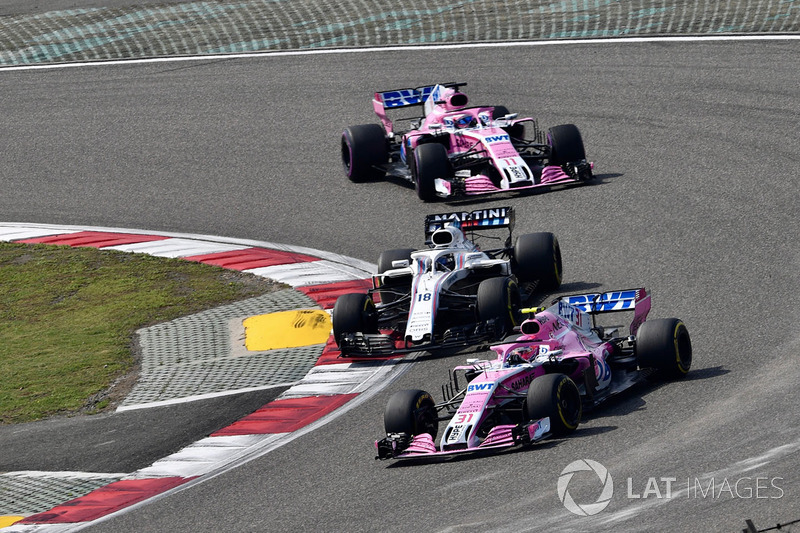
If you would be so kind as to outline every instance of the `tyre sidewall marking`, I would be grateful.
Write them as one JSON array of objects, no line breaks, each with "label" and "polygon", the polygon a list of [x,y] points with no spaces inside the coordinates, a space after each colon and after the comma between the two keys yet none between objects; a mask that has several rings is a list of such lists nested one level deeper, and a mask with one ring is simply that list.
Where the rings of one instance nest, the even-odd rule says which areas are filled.
[{"label": "tyre sidewall marking", "polygon": [[680,332],[682,327],[686,328],[680,320],[676,324],[675,329],[673,333],[673,343],[674,347],[677,366],[678,371],[683,374],[688,374],[688,369],[685,367],[681,358],[681,354],[679,346]]}]

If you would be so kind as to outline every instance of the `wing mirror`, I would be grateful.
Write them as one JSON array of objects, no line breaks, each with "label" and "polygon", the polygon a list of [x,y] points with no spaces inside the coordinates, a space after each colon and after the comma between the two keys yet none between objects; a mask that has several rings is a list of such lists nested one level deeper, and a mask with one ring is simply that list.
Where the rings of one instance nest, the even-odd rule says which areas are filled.
[{"label": "wing mirror", "polygon": [[400,268],[407,267],[410,265],[410,261],[407,259],[402,259],[400,260],[396,260],[392,261],[392,268]]}]

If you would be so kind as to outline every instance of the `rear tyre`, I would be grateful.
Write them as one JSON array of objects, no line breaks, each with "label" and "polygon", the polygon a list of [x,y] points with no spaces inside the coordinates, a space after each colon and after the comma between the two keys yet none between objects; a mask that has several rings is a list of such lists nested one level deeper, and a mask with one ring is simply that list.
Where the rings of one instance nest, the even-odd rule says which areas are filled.
[{"label": "rear tyre", "polygon": [[344,335],[356,333],[378,333],[378,318],[375,306],[368,294],[351,293],[340,296],[335,303],[332,314],[333,335],[337,345],[341,346],[341,340]]},{"label": "rear tyre", "polygon": [[386,433],[403,433],[412,436],[428,433],[435,440],[438,433],[438,417],[435,407],[435,402],[430,394],[421,390],[402,390],[391,396],[384,412],[384,424]]},{"label": "rear tyre", "polygon": [[[393,269],[392,262],[400,260],[410,260],[411,256],[415,249],[393,249],[382,252],[379,257],[377,271],[378,275],[382,274],[388,270]],[[405,291],[407,288],[410,292],[410,281],[404,277],[398,280],[384,280],[381,286],[389,289]],[[381,303],[386,304],[397,300],[399,296],[394,291],[379,291],[381,299]]]},{"label": "rear tyre", "polygon": [[498,277],[484,280],[479,285],[477,293],[477,309],[479,320],[484,321],[495,319],[499,322],[499,330],[495,338],[502,338],[521,322],[521,298],[517,283],[509,277]]},{"label": "rear tyre", "polygon": [[638,365],[642,368],[653,368],[657,370],[657,376],[669,379],[679,379],[685,377],[691,367],[692,359],[692,349],[691,340],[687,329],[683,322],[676,318],[656,319],[645,321],[637,330],[635,345],[635,354]]},{"label": "rear tyre", "polygon": [[353,182],[361,182],[382,177],[386,174],[376,167],[388,162],[389,154],[385,132],[382,126],[377,124],[349,126],[342,132],[341,147],[341,153],[344,170],[348,178]]},{"label": "rear tyre", "polygon": [[448,158],[446,149],[443,145],[434,143],[417,146],[413,153],[414,163],[412,169],[416,190],[419,198],[427,203],[436,200],[435,179],[440,178],[441,179],[450,180],[453,174],[452,167]]},{"label": "rear tyre", "polygon": [[582,414],[582,403],[577,385],[567,376],[563,374],[546,374],[533,380],[527,394],[525,406],[525,414],[529,420],[536,420],[546,417],[550,417],[551,433],[556,436],[563,436],[575,431],[580,422]]},{"label": "rear tyre", "polygon": [[560,246],[555,235],[549,232],[538,232],[540,233],[525,234],[521,235],[515,240],[514,253],[512,264],[515,274],[520,281],[527,282],[539,281],[537,289],[541,291],[554,291],[560,287],[562,280],[562,260]]},{"label": "rear tyre", "polygon": [[584,146],[581,135],[577,127],[572,124],[566,124],[552,127],[548,131],[548,142],[550,146],[550,151],[549,164],[562,166],[566,163],[584,161],[586,158]]}]

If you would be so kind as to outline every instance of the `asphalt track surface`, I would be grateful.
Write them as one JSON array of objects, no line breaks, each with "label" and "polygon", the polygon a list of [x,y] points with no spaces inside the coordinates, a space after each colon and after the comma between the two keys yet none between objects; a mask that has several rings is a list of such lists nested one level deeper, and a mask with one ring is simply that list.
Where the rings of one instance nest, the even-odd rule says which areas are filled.
[{"label": "asphalt track surface", "polygon": [[[423,215],[435,210],[461,209],[465,204],[423,205],[410,190],[394,183],[349,184],[339,168],[338,139],[342,126],[372,122],[369,99],[374,90],[420,85],[434,81],[466,81],[473,103],[502,104],[538,118],[543,127],[572,121],[580,127],[599,180],[591,186],[466,204],[515,206],[518,232],[555,231],[561,242],[566,270],[564,292],[644,286],[653,291],[653,317],[679,316],[686,322],[694,341],[695,366],[689,378],[679,383],[641,386],[590,415],[574,436],[517,452],[443,463],[402,466],[373,461],[372,441],[382,434],[382,410],[389,395],[400,388],[423,388],[436,395],[450,368],[465,356],[423,359],[385,391],[331,423],[235,470],[135,508],[90,527],[89,531],[272,531],[653,530],[703,531],[742,530],[746,517],[763,526],[800,518],[797,411],[798,289],[798,214],[795,184],[800,156],[797,41],[582,44],[276,57],[4,73],[0,76],[4,162],[0,170],[0,210],[5,220],[121,227],[218,235],[298,244],[374,261],[383,249],[421,244]],[[563,508],[555,487],[565,465],[584,457],[604,464],[614,478],[616,491],[607,509],[593,517],[577,517]],[[597,477],[578,475],[568,486],[575,501],[592,502],[599,494]],[[665,496],[665,478],[672,478],[672,498],[640,497],[653,477]],[[712,478],[718,483],[712,495],[690,490],[698,479],[704,491]]]}]

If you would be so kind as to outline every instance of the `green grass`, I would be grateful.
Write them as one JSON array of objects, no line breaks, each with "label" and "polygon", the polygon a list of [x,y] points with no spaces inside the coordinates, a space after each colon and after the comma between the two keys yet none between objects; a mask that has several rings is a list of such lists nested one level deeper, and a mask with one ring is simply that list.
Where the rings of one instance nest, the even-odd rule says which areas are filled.
[{"label": "green grass", "polygon": [[284,287],[255,276],[189,261],[122,252],[60,246],[0,243],[0,424],[32,421],[56,415],[100,412],[109,405],[109,388],[118,380],[131,374],[135,364],[133,345],[134,331],[140,328]]}]

